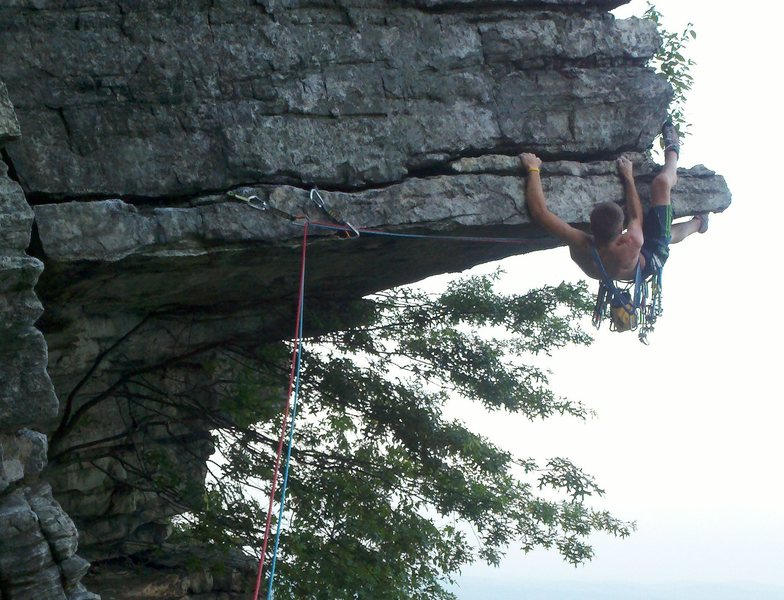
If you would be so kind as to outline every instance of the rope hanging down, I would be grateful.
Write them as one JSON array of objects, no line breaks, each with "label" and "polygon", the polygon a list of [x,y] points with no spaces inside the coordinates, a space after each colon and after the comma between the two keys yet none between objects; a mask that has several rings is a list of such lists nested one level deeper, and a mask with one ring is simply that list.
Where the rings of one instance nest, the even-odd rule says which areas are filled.
[{"label": "rope hanging down", "polygon": [[[273,588],[283,516],[290,468],[291,456],[298,404],[300,381],[302,350],[303,307],[304,293],[304,255],[300,282],[299,321],[298,329],[300,337],[297,342],[295,387],[291,415],[291,423],[289,429],[289,433],[283,480],[281,488],[281,497],[277,525],[275,540],[270,570],[267,600],[273,600]],[[303,247],[306,243],[306,239],[303,239]]]},{"label": "rope hanging down", "polygon": [[306,221],[303,235],[301,257],[297,314],[294,337],[294,345],[292,356],[287,401],[285,406],[271,486],[268,509],[262,548],[259,559],[253,600],[258,600],[271,525],[272,512],[284,441],[292,403],[292,395],[294,408],[289,429],[289,442],[286,460],[285,470],[274,551],[267,598],[271,600],[272,596],[272,588],[285,498],[285,489],[287,485],[299,387],[299,379],[301,364],[301,344],[303,320],[305,272],[308,230],[308,224]]},{"label": "rope hanging down", "polygon": [[377,236],[485,243],[520,244],[529,244],[535,239],[550,237],[545,235],[528,238],[479,237],[397,233],[356,227],[340,218],[334,211],[329,210],[319,192],[315,187],[311,192],[310,198],[332,219],[338,223],[323,223],[311,221],[307,216],[295,217],[278,209],[256,196],[246,197],[230,191],[230,196],[257,210],[271,213],[304,227],[302,244],[297,311],[287,400],[285,405],[272,480],[262,548],[260,553],[253,600],[258,600],[259,596],[271,528],[271,521],[283,450],[284,441],[288,431],[288,444],[284,465],[284,473],[275,539],[272,553],[267,595],[267,600],[272,600],[274,579],[286,496],[299,394],[302,351],[305,273],[309,227],[314,227],[343,232],[348,237],[358,237],[362,234]]}]

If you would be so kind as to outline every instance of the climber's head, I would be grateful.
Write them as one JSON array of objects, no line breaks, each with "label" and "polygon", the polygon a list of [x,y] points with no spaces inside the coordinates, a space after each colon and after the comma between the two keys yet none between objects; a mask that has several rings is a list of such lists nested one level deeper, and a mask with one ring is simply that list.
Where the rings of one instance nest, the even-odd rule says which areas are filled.
[{"label": "climber's head", "polygon": [[607,245],[622,233],[624,220],[624,213],[620,206],[612,202],[604,202],[595,206],[590,215],[590,221],[591,231],[598,246],[602,246]]}]

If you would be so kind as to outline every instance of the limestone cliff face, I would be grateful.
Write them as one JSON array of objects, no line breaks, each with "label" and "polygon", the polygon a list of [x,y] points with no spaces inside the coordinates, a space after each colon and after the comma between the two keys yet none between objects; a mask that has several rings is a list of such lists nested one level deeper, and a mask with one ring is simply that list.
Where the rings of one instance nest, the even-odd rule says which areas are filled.
[{"label": "limestone cliff face", "polygon": [[[47,437],[38,430],[57,415],[57,398],[46,370],[47,352],[43,335],[32,325],[43,311],[33,289],[43,267],[43,263],[25,253],[30,241],[33,213],[19,185],[8,178],[6,164],[0,163],[0,598],[7,600],[40,598],[84,600],[94,596],[85,591],[80,581],[90,564],[76,555],[77,532],[73,523],[53,498],[49,484],[41,480],[40,475],[47,462]],[[4,86],[0,83],[0,145],[19,136],[19,129]]]},{"label": "limestone cliff face", "polygon": [[21,181],[37,196],[68,198],[87,195],[152,197],[192,195],[249,183],[288,182],[347,188],[387,184],[440,165],[451,158],[527,148],[549,156],[605,155],[645,146],[656,132],[670,93],[668,85],[642,66],[658,42],[652,24],[632,21],[619,23],[598,8],[621,2],[484,2],[479,10],[470,3],[373,0],[330,2],[288,1],[79,2],[74,10],[62,2],[41,0],[3,11],[4,77],[26,136],[8,151]]},{"label": "limestone cliff face", "polygon": [[[370,292],[513,254],[557,245],[529,224],[516,154],[527,149],[544,157],[543,180],[551,208],[571,223],[585,223],[594,203],[623,197],[612,160],[620,151],[633,153],[643,200],[656,167],[643,159],[664,117],[672,90],[645,65],[659,44],[653,24],[642,20],[617,21],[607,11],[621,0],[344,0],[106,1],[19,0],[0,9],[0,81],[0,143],[4,143],[0,201],[0,525],[24,513],[36,543],[55,546],[37,507],[57,510],[46,485],[80,529],[80,554],[96,562],[125,557],[165,544],[176,507],[144,485],[151,472],[143,456],[164,456],[199,487],[212,446],[208,427],[192,407],[220,406],[221,348],[252,348],[290,335],[303,220],[290,221],[281,214],[330,221],[308,196],[317,184],[329,208],[357,227],[388,231],[522,238],[521,244],[481,244],[362,236],[350,240],[313,226],[307,289],[309,313],[326,327],[335,314],[346,319],[345,303]],[[19,571],[11,568],[21,543],[0,541],[0,599],[31,597],[16,591],[34,580],[52,583],[35,598],[77,598],[86,563],[76,557],[73,532],[64,548]],[[204,596],[239,592],[238,580],[180,576],[177,565],[163,560],[161,578],[133,577],[134,587],[105,564],[91,584],[107,598]],[[702,166],[681,173],[674,203],[676,216],[726,209],[731,198],[722,178]],[[189,398],[163,407],[134,401],[141,385],[153,385],[171,398]],[[254,207],[228,197],[228,191],[259,198]],[[38,431],[48,432],[50,462],[43,475],[47,442]],[[184,440],[192,452],[175,451]]]}]

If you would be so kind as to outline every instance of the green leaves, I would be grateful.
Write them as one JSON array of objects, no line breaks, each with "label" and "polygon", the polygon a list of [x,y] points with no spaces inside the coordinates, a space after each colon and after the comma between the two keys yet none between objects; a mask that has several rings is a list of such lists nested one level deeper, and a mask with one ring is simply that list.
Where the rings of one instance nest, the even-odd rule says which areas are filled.
[{"label": "green leaves", "polygon": [[684,50],[690,41],[696,39],[697,35],[693,23],[688,23],[682,31],[678,33],[669,31],[662,25],[662,15],[651,2],[647,1],[648,8],[642,16],[656,23],[658,33],[663,41],[659,50],[652,60],[651,65],[666,78],[671,85],[674,93],[668,110],[671,119],[683,136],[690,135],[688,130],[690,126],[684,114],[684,109],[687,93],[691,90],[694,80],[690,69],[695,65],[694,61],[684,56]]},{"label": "green leaves", "polygon": [[573,500],[584,500],[585,496],[603,495],[604,491],[597,486],[591,477],[585,474],[568,460],[563,458],[552,458],[547,462],[547,467],[539,477],[539,489],[546,487],[563,490],[567,492]]},{"label": "green leaves", "polygon": [[[541,467],[533,460],[516,458],[462,422],[445,417],[445,405],[456,397],[520,419],[539,419],[562,413],[584,418],[588,411],[581,405],[553,395],[545,371],[538,363],[554,349],[591,341],[579,325],[594,303],[583,284],[563,284],[509,296],[495,292],[496,275],[462,278],[451,283],[442,294],[429,294],[414,288],[393,289],[365,299],[352,314],[352,326],[307,341],[302,364],[300,406],[276,576],[276,597],[302,599],[448,599],[443,583],[474,559],[497,564],[509,546],[556,548],[569,562],[579,563],[592,555],[586,538],[595,530],[626,536],[631,526],[583,503],[603,493],[591,478],[566,459],[554,458]],[[233,367],[237,397],[225,400],[226,417],[215,424],[221,460],[200,506],[193,504],[193,523],[182,530],[203,541],[219,544],[229,541],[257,548],[266,515],[258,500],[268,494],[279,426],[276,394],[268,392],[271,385],[284,386],[278,355],[272,348],[242,357],[248,373]]]}]

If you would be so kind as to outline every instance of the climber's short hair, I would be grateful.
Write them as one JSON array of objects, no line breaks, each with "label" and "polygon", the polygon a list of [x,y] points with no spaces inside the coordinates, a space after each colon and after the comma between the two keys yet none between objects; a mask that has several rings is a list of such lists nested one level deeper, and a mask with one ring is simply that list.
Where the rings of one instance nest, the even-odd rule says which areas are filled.
[{"label": "climber's short hair", "polygon": [[590,217],[590,227],[595,240],[598,245],[605,245],[609,243],[622,233],[624,220],[624,213],[620,206],[612,202],[604,202],[595,206],[592,211]]}]

